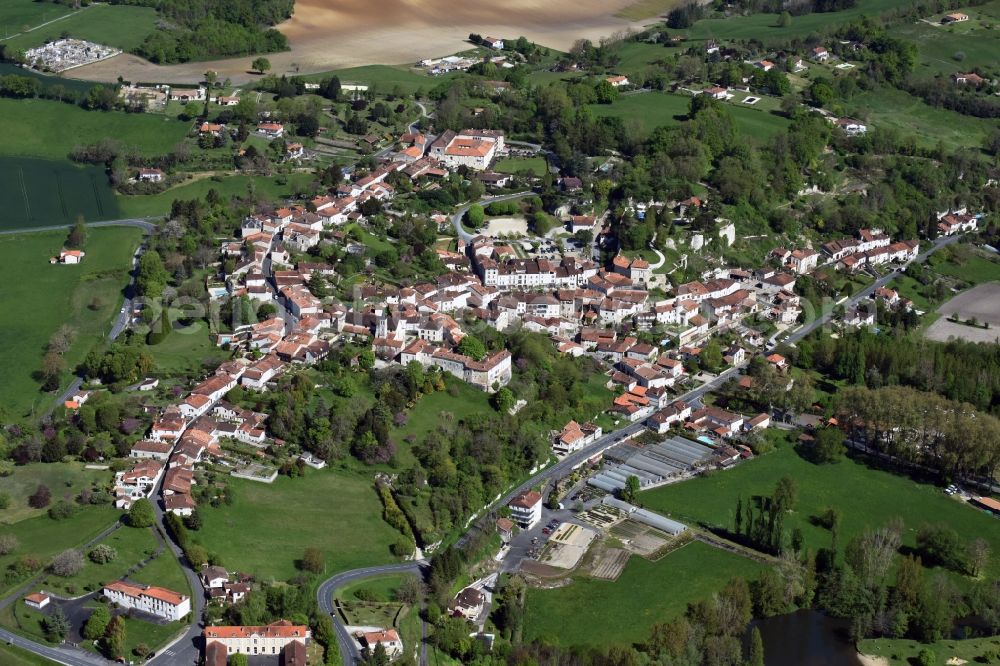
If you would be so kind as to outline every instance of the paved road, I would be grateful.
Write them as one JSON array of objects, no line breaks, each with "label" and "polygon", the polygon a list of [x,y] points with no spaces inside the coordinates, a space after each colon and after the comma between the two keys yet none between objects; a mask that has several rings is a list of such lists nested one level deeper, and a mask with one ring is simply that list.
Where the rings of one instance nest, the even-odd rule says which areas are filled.
[{"label": "paved road", "polygon": [[[849,298],[843,305],[848,309],[854,306],[863,299],[869,298],[875,289],[883,287],[902,273],[906,266],[902,266],[880,278],[872,284]],[[833,310],[825,313],[797,330],[778,344],[792,345],[804,338],[817,328],[829,322],[833,316]],[[928,248],[918,255],[911,263],[922,263],[932,254],[944,247],[959,240],[960,234],[937,239]]]},{"label": "paved road", "polygon": [[462,219],[471,206],[477,204],[485,206],[490,203],[518,199],[533,195],[534,194],[531,190],[522,192],[490,197],[485,197],[475,202],[470,202],[459,209],[451,218],[452,224],[459,238],[466,242],[470,241],[474,237],[479,234],[465,231],[462,224]]},{"label": "paved road", "polygon": [[151,664],[161,664],[165,666],[196,664],[200,663],[202,633],[204,625],[203,614],[205,603],[205,594],[199,578],[183,554],[181,549],[169,536],[165,521],[166,517],[161,498],[164,474],[151,497],[158,522],[163,531],[167,545],[178,559],[188,581],[191,591],[192,622],[184,633],[165,647],[161,648],[154,658],[146,663]]},{"label": "paved road", "polygon": [[[420,576],[425,563],[412,561],[358,569],[337,574],[321,583],[317,591],[318,604],[321,611],[331,616],[337,637],[339,650],[345,666],[354,666],[362,661],[362,657],[353,639],[348,632],[339,615],[335,613],[333,601],[336,591],[345,586],[373,577],[391,574],[414,574]],[[426,660],[425,653],[422,646],[422,657],[419,663],[424,664]],[[426,630],[424,626],[422,633],[426,638]]]},{"label": "paved road", "polygon": [[[123,226],[140,228],[147,233],[152,232],[157,226],[149,220],[160,219],[160,216],[148,218],[128,218],[124,219],[90,222],[86,223],[86,227],[91,228],[96,228],[116,226]],[[55,225],[5,230],[0,231],[0,235],[10,235],[35,232],[48,231],[67,230],[74,226],[71,224]]]}]

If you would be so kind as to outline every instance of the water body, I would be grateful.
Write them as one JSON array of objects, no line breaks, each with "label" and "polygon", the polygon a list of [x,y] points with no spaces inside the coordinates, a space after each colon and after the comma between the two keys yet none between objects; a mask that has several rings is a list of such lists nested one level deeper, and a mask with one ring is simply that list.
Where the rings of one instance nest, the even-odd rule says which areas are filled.
[{"label": "water body", "polygon": [[847,638],[847,624],[812,610],[802,610],[795,612],[755,622],[763,638],[766,666],[862,666],[854,647]]}]

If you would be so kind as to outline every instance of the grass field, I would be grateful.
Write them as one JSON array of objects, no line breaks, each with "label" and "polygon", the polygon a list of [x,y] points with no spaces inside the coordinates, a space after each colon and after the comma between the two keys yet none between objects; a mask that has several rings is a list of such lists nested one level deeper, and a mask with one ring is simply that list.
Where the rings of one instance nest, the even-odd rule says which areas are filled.
[{"label": "grass field", "polygon": [[[975,71],[984,67],[990,67],[1000,60],[1000,41],[997,37],[996,25],[1000,18],[1000,2],[994,1],[981,6],[961,10],[970,16],[970,21],[945,26],[919,21],[895,25],[889,31],[892,36],[916,43],[920,57],[916,76],[948,75],[960,71],[964,72]],[[937,19],[939,14],[926,18]]]},{"label": "grass field", "polygon": [[[809,520],[831,506],[842,511],[841,543],[845,544],[867,527],[879,527],[896,517],[903,518],[904,524],[903,545],[914,547],[916,531],[925,523],[945,523],[967,538],[977,536],[986,539],[994,550],[1000,548],[1000,521],[945,495],[940,489],[913,481],[909,478],[870,468],[859,462],[849,459],[833,465],[815,465],[805,460],[788,444],[782,444],[773,452],[724,472],[644,492],[641,497],[644,506],[685,522],[732,529],[737,497],[742,496],[745,501],[755,495],[770,495],[779,479],[788,475],[798,483],[799,498],[794,511],[785,521],[786,530],[801,529],[806,547],[813,550],[830,545],[830,533]],[[1000,561],[993,560],[986,575],[995,576],[1000,572]]]},{"label": "grass field", "polygon": [[89,221],[121,218],[115,196],[102,166],[78,165],[65,161],[0,156],[0,179],[5,185],[0,191],[0,207],[5,213],[0,220],[0,229],[17,229],[73,223],[79,214]]},{"label": "grass field", "polygon": [[823,32],[836,24],[846,23],[860,16],[873,16],[902,5],[910,4],[910,0],[860,0],[855,7],[840,12],[814,13],[793,17],[790,26],[784,28],[778,27],[778,14],[755,13],[748,16],[700,20],[683,34],[690,39],[740,40],[751,39],[759,40],[766,44],[779,40],[783,41],[796,37],[804,37],[814,32]]},{"label": "grass field", "polygon": [[245,196],[252,181],[256,195],[262,200],[276,201],[289,198],[296,194],[296,188],[308,185],[314,178],[310,173],[294,173],[276,177],[236,175],[225,176],[220,180],[204,178],[180,184],[156,195],[118,195],[117,200],[123,216],[155,216],[169,213],[173,201],[202,198],[213,188],[225,199],[235,195]]},{"label": "grass field", "polygon": [[974,284],[1000,279],[1000,260],[979,254],[976,254],[965,259],[961,263],[955,262],[944,262],[933,267],[936,272]]},{"label": "grass field", "polygon": [[542,157],[532,157],[530,158],[507,158],[497,161],[494,166],[494,170],[501,173],[508,173],[515,174],[522,171],[530,171],[536,176],[543,177],[548,168],[546,160]]},{"label": "grass field", "polygon": [[894,128],[904,137],[915,136],[918,144],[927,147],[935,147],[940,142],[948,148],[982,148],[985,139],[995,127],[995,121],[963,115],[946,109],[931,107],[918,98],[899,90],[886,88],[877,92],[867,92],[855,96],[846,105],[852,115],[861,116],[869,121],[876,131],[880,128]]},{"label": "grass field", "polygon": [[[130,568],[153,554],[156,550],[158,543],[154,536],[151,528],[138,529],[129,527],[121,527],[101,542],[114,548],[119,554],[114,561],[100,565],[85,557],[85,565],[75,576],[65,577],[48,574],[39,584],[42,589],[66,596],[75,596],[96,590],[106,584],[122,578]],[[165,587],[165,583],[156,583]]]},{"label": "grass field", "polygon": [[[86,506],[80,508],[71,519],[60,521],[53,520],[47,516],[40,516],[22,521],[14,525],[0,527],[0,535],[12,534],[20,541],[20,546],[13,552],[0,558],[0,569],[4,569],[21,555],[34,555],[46,561],[65,550],[82,544],[109,526],[120,517],[120,512],[105,506]],[[0,583],[0,591],[15,587],[18,583],[7,586]]]},{"label": "grass field", "polygon": [[0,511],[0,523],[10,524],[45,513],[46,509],[35,509],[28,506],[27,499],[35,490],[39,484],[47,485],[52,492],[54,501],[60,499],[72,500],[84,489],[91,487],[94,481],[109,481],[109,472],[102,470],[87,470],[82,462],[69,462],[65,463],[38,463],[15,467],[12,476],[0,478],[0,492],[9,494],[12,501],[7,509]]},{"label": "grass field", "polygon": [[989,652],[996,653],[1000,650],[1000,637],[994,637],[963,640],[947,640],[928,645],[913,640],[901,639],[869,639],[861,641],[858,646],[859,653],[887,659],[890,666],[907,666],[918,663],[917,656],[922,649],[930,648],[939,660],[934,663],[944,663],[954,657],[965,661],[947,663],[997,663],[986,658],[977,659]]},{"label": "grass field", "polygon": [[709,597],[734,576],[752,580],[762,568],[758,563],[698,542],[693,542],[655,562],[632,556],[620,577],[615,582],[578,577],[568,586],[548,590],[532,588],[528,591],[525,621],[525,641],[535,640],[566,646],[594,646],[627,645],[647,639],[653,624],[667,621],[683,613],[688,603]]},{"label": "grass field", "polygon": [[616,16],[627,19],[636,21],[665,15],[674,8],[682,4],[681,0],[637,0],[637,1],[617,12]]},{"label": "grass field", "polygon": [[246,571],[261,579],[285,580],[294,575],[296,562],[308,547],[320,548],[326,555],[326,574],[391,561],[389,545],[397,539],[397,532],[381,519],[382,508],[371,479],[358,474],[339,470],[307,471],[306,476],[294,479],[281,476],[272,484],[233,479],[228,480],[235,491],[234,504],[217,509],[207,508],[203,511],[204,528],[193,535],[211,552],[218,553],[228,568]]},{"label": "grass field", "polygon": [[168,375],[188,374],[202,370],[206,362],[218,363],[230,357],[230,353],[216,346],[204,322],[199,322],[196,330],[171,332],[167,338],[157,345],[147,346],[146,350],[154,359],[157,370]]},{"label": "grass field", "polygon": [[156,11],[151,7],[139,7],[135,6],[95,4],[55,22],[27,33],[9,39],[5,42],[14,49],[23,50],[40,46],[67,33],[73,38],[85,40],[128,50],[136,48],[155,27]]},{"label": "grass field", "polygon": [[162,115],[88,111],[77,106],[55,101],[38,99],[24,100],[0,99],[0,114],[5,120],[5,139],[0,144],[0,155],[26,156],[53,159],[65,159],[75,146],[91,144],[106,138],[112,138],[136,148],[141,155],[166,154],[188,133],[189,124]]},{"label": "grass field", "polygon": [[170,548],[164,548],[161,554],[143,568],[129,576],[130,580],[144,584],[161,586],[185,594],[191,595],[190,585],[179,562]]},{"label": "grass field", "polygon": [[0,38],[5,38],[23,30],[33,28],[45,22],[54,20],[69,13],[71,9],[68,5],[44,2],[37,2],[33,0],[5,0],[0,5]]},{"label": "grass field", "polygon": [[319,81],[332,75],[337,75],[342,83],[365,84],[377,92],[384,93],[391,93],[398,87],[404,94],[412,94],[422,90],[429,90],[449,79],[454,78],[458,74],[448,74],[434,78],[406,66],[372,65],[357,67],[343,69],[302,77],[309,81]]},{"label": "grass field", "polygon": [[5,286],[0,292],[0,309],[8,314],[0,331],[0,363],[5,369],[5,379],[0,384],[0,403],[10,416],[20,417],[35,407],[42,408],[51,397],[41,392],[39,383],[32,375],[39,370],[49,337],[64,323],[76,329],[75,341],[64,357],[67,368],[75,367],[107,330],[121,303],[121,291],[127,282],[126,273],[131,264],[131,257],[142,236],[140,230],[129,228],[89,229],[85,261],[76,266],[50,265],[49,258],[58,253],[66,237],[65,232],[44,232],[0,237],[0,283]]},{"label": "grass field", "polygon": [[462,381],[452,380],[450,377],[446,380],[456,393],[452,395],[448,390],[436,392],[422,396],[413,408],[407,412],[408,420],[403,426],[393,428],[392,437],[397,443],[397,460],[401,466],[413,465],[414,461],[411,451],[411,440],[417,443],[442,422],[444,413],[452,414],[455,421],[460,421],[478,413],[490,412],[489,395]]},{"label": "grass field", "polygon": [[[634,123],[642,130],[647,132],[659,126],[677,124],[687,116],[691,98],[685,95],[653,92],[622,97],[611,105],[594,104],[588,107],[595,117],[620,117],[627,123]],[[783,131],[788,124],[787,119],[764,111],[732,105],[723,106],[731,115],[738,130],[745,137],[768,137]]]}]

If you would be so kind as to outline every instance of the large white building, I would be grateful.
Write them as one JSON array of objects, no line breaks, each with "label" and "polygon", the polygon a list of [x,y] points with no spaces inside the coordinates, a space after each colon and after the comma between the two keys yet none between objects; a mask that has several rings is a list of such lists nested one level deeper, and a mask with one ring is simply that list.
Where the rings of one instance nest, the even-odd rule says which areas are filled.
[{"label": "large white building", "polygon": [[114,603],[124,608],[135,609],[172,621],[177,621],[189,614],[191,610],[189,597],[161,587],[139,585],[121,581],[116,581],[105,586],[102,593]]},{"label": "large white building", "polygon": [[452,168],[463,166],[477,170],[486,170],[504,146],[504,132],[496,130],[482,130],[466,129],[457,134],[449,129],[430,145],[430,156],[439,160],[446,166]]},{"label": "large white building", "polygon": [[511,512],[511,518],[523,529],[530,529],[540,522],[541,518],[542,502],[542,495],[536,491],[526,491],[515,497],[508,505]]},{"label": "large white building", "polygon": [[214,643],[224,645],[227,655],[239,653],[249,655],[278,655],[292,642],[306,643],[312,634],[307,626],[294,625],[286,620],[282,620],[265,626],[208,626],[203,631],[206,649],[210,649]]}]

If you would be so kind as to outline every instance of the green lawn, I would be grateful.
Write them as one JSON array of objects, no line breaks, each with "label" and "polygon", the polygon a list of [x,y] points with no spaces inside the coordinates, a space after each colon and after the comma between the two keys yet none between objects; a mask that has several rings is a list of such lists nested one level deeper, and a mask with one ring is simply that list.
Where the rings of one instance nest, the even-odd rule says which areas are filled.
[{"label": "green lawn", "polygon": [[40,368],[46,345],[51,335],[64,323],[72,326],[77,332],[74,344],[64,356],[67,368],[74,368],[108,329],[121,304],[121,291],[127,282],[126,272],[131,264],[131,256],[141,237],[141,231],[131,228],[89,229],[84,262],[79,265],[50,265],[49,258],[60,251],[67,234],[63,232],[42,232],[0,237],[0,283],[5,286],[0,292],[0,309],[9,314],[0,328],[0,362],[5,370],[5,379],[0,384],[0,403],[10,417],[21,417],[32,409],[41,410],[53,396],[40,392],[40,384],[33,376]]},{"label": "green lawn", "polygon": [[145,346],[146,351],[154,358],[157,372],[167,375],[184,375],[200,372],[207,363],[216,364],[230,357],[230,353],[215,345],[214,338],[210,333],[205,322],[201,321],[185,330],[173,330],[160,344]]},{"label": "green lawn", "polygon": [[407,412],[408,419],[404,426],[393,429],[393,438],[400,442],[404,441],[412,436],[418,441],[442,422],[442,414],[450,413],[458,422],[475,414],[492,411],[489,401],[489,395],[466,383],[447,376],[446,381],[449,389],[421,396],[415,406]]},{"label": "green lawn", "polygon": [[167,546],[157,558],[138,571],[130,575],[128,579],[140,583],[164,587],[188,595],[192,593],[188,580],[179,562],[171,549]]},{"label": "green lawn", "polygon": [[502,173],[508,173],[515,174],[522,171],[530,171],[536,176],[544,176],[548,169],[547,161],[542,157],[532,157],[530,158],[506,158],[498,161],[494,166],[495,171]]},{"label": "green lawn", "polygon": [[935,147],[940,142],[950,149],[963,148],[980,148],[988,135],[995,127],[995,121],[967,116],[942,108],[931,107],[918,98],[900,90],[886,88],[875,92],[867,92],[855,96],[845,105],[851,115],[860,116],[868,121],[875,131],[881,128],[894,128],[904,137],[914,136],[918,144],[927,147]]},{"label": "green lawn", "polygon": [[95,4],[51,24],[10,39],[5,42],[15,49],[22,50],[40,46],[46,42],[57,38],[68,32],[70,37],[85,40],[128,50],[136,48],[155,27],[156,11],[151,7],[142,7],[122,5],[99,5]]},{"label": "green lawn", "polygon": [[[806,547],[813,550],[830,545],[831,536],[828,531],[811,523],[810,517],[820,515],[827,507],[838,507],[843,514],[841,545],[845,544],[867,527],[878,527],[897,517],[904,520],[903,545],[915,546],[915,533],[924,523],[945,523],[967,538],[981,537],[989,541],[994,551],[1000,548],[1000,522],[962,502],[948,497],[938,488],[916,482],[906,477],[871,468],[850,459],[832,465],[815,465],[805,460],[788,444],[782,444],[773,452],[730,470],[641,493],[643,506],[685,522],[732,529],[737,497],[742,496],[745,501],[755,495],[770,495],[778,479],[788,476],[797,481],[800,496],[794,511],[784,522],[788,532],[797,527],[802,530]],[[995,576],[1000,572],[1000,560],[994,559],[986,575]]]},{"label": "green lawn", "polygon": [[299,190],[313,181],[313,175],[308,173],[293,173],[279,176],[246,176],[242,175],[224,176],[220,181],[209,178],[202,178],[177,185],[159,194],[143,195],[118,195],[118,203],[124,215],[139,217],[158,215],[165,215],[170,212],[170,206],[177,200],[203,199],[209,190],[214,190],[224,199],[234,196],[246,196],[251,181],[258,197],[263,200],[276,201],[292,198]]},{"label": "green lawn", "polygon": [[391,602],[395,600],[395,592],[409,576],[404,574],[375,577],[344,587],[337,591],[337,598],[348,601],[355,601],[359,598],[354,593],[360,590],[365,590],[372,595],[372,600],[378,602]]},{"label": "green lawn", "polygon": [[944,664],[946,660],[956,657],[971,664],[982,663],[997,663],[988,659],[976,659],[990,652],[995,653],[1000,652],[1000,637],[994,637],[963,640],[944,640],[930,645],[907,639],[869,639],[861,641],[857,647],[861,654],[883,657],[888,660],[891,666],[907,666],[918,663],[917,656],[922,649],[929,648],[934,652],[938,660],[934,663]]},{"label": "green lawn", "polygon": [[0,5],[0,38],[5,38],[27,28],[32,28],[70,13],[70,7],[66,5],[32,0],[5,0]]},{"label": "green lawn", "polygon": [[933,268],[936,272],[974,284],[1000,279],[1000,261],[977,253],[961,261],[961,263],[951,262],[938,264]]},{"label": "green lawn", "polygon": [[0,661],[7,666],[51,666],[52,662],[34,654],[11,645],[3,644],[0,647]]},{"label": "green lawn", "polygon": [[[120,517],[120,512],[109,507],[86,506],[80,508],[71,519],[60,521],[53,520],[46,516],[40,516],[22,521],[14,525],[0,527],[0,535],[12,534],[20,541],[20,546],[13,552],[0,558],[0,570],[4,570],[21,555],[32,555],[47,561],[64,550],[78,546],[108,527]],[[0,584],[0,592],[20,584],[15,582],[10,585]]]},{"label": "green lawn", "polygon": [[85,557],[85,564],[79,573],[70,577],[64,577],[48,574],[39,584],[42,589],[66,596],[76,596],[99,589],[105,584],[121,579],[130,568],[150,556],[156,551],[157,543],[151,528],[139,529],[128,527],[121,527],[101,542],[114,548],[119,554],[114,561],[100,565]]},{"label": "green lawn", "polygon": [[302,77],[309,81],[320,81],[332,75],[337,75],[343,84],[364,84],[381,93],[391,93],[398,88],[405,94],[412,94],[420,90],[429,90],[449,79],[454,78],[459,75],[454,73],[432,78],[418,70],[403,66],[379,65],[360,66],[316,74]]},{"label": "green lawn", "polygon": [[536,640],[566,646],[594,646],[627,645],[647,639],[653,624],[667,621],[683,613],[688,603],[707,598],[720,589],[733,576],[752,580],[762,568],[757,562],[694,541],[654,563],[633,555],[616,582],[577,577],[570,585],[553,589],[529,588],[525,621],[525,641]]},{"label": "green lawn", "polygon": [[638,0],[619,11],[616,16],[627,19],[636,21],[665,15],[674,8],[683,4],[682,0]]},{"label": "green lawn", "polygon": [[112,138],[137,149],[141,155],[166,154],[189,132],[190,124],[160,115],[88,111],[77,106],[56,101],[38,99],[24,100],[0,99],[0,114],[5,120],[5,139],[0,144],[0,155],[31,156],[52,159],[65,159],[75,146],[91,144],[106,138]]},{"label": "green lawn", "polygon": [[[659,126],[676,124],[687,117],[691,97],[686,95],[653,92],[622,97],[610,105],[595,104],[588,107],[595,117],[620,117],[627,123],[634,123],[642,130],[647,132]],[[763,137],[767,138],[784,130],[788,124],[787,119],[762,110],[730,104],[723,106],[731,115],[738,130],[744,137]]]},{"label": "green lawn", "polygon": [[106,482],[110,480],[110,472],[102,470],[87,470],[83,462],[69,462],[65,463],[37,463],[15,467],[12,475],[0,478],[0,492],[7,493],[11,498],[10,506],[0,512],[0,523],[10,524],[46,513],[46,509],[35,509],[28,506],[27,499],[40,484],[46,485],[52,492],[54,501],[60,499],[73,500],[83,489],[90,488],[95,481]]},{"label": "green lawn", "polygon": [[192,535],[211,552],[218,553],[227,567],[251,573],[260,579],[286,580],[295,574],[295,562],[309,546],[320,548],[326,556],[326,574],[391,561],[389,545],[397,539],[397,532],[381,519],[382,508],[370,476],[339,470],[307,470],[306,476],[294,479],[280,476],[272,485],[229,478],[235,493],[234,504],[215,509],[207,507],[203,510],[204,528]]}]

